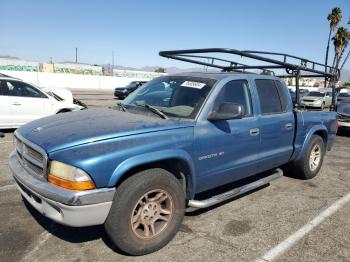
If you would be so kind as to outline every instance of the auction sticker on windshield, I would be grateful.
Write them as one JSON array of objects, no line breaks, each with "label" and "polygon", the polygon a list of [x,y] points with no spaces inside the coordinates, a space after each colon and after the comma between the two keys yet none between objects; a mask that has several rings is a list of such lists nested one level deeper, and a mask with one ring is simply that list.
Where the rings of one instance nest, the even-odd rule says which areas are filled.
[{"label": "auction sticker on windshield", "polygon": [[201,89],[202,88],[206,85],[205,83],[190,81],[186,81],[182,83],[181,86],[186,87]]}]

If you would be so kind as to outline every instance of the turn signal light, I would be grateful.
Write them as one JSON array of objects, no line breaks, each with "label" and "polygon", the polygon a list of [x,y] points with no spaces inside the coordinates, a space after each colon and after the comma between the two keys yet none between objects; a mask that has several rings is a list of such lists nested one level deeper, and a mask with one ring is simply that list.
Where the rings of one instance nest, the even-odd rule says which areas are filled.
[{"label": "turn signal light", "polygon": [[63,188],[74,190],[88,190],[95,189],[95,184],[91,181],[72,181],[60,178],[50,174],[48,176],[48,181],[53,184],[59,186]]}]

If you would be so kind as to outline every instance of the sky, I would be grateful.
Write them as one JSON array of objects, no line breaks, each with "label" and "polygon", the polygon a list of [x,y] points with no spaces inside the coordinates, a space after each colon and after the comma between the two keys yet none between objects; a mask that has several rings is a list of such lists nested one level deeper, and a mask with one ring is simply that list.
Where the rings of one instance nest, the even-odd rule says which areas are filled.
[{"label": "sky", "polygon": [[[112,62],[112,51],[114,53],[116,65],[137,67],[148,66],[176,66],[181,68],[192,67],[184,63],[159,57],[158,52],[162,50],[219,47],[247,50],[258,50],[288,53],[317,61],[324,62],[329,26],[326,17],[333,7],[340,7],[343,12],[342,24],[350,29],[350,25],[346,24],[350,17],[350,0],[246,0],[242,1],[236,0],[177,0],[173,1],[159,0],[138,1],[106,0],[70,0],[31,1],[19,0],[0,0],[0,55],[9,55],[19,57],[26,60],[48,62],[51,56],[54,62],[67,61],[75,61],[75,47],[78,48],[78,62],[97,64],[107,64]],[[329,56],[333,59],[333,45]],[[350,70],[350,60],[345,67]]]}]

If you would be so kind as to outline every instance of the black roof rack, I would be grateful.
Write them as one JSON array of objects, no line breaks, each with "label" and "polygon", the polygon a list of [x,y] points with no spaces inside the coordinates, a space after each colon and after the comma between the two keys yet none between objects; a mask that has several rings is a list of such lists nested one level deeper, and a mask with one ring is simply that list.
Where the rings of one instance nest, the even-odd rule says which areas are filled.
[{"label": "black roof rack", "polygon": [[[340,71],[336,68],[303,58],[292,55],[282,53],[246,50],[247,51],[242,51],[234,49],[224,48],[207,48],[205,49],[195,49],[181,50],[163,51],[159,52],[160,56],[173,59],[191,63],[219,69],[225,72],[246,72],[246,70],[255,69],[261,70],[269,72],[275,72],[272,70],[285,70],[286,74],[276,75],[279,77],[296,77],[296,102],[295,106],[299,107],[299,81],[300,77],[321,77],[330,82],[333,91],[332,108],[335,106],[335,82],[339,79]],[[231,60],[223,59],[219,57],[211,56],[212,53],[234,55],[241,59],[243,58],[255,61],[264,62],[258,65],[249,65]],[[202,61],[204,58],[208,62]]]}]

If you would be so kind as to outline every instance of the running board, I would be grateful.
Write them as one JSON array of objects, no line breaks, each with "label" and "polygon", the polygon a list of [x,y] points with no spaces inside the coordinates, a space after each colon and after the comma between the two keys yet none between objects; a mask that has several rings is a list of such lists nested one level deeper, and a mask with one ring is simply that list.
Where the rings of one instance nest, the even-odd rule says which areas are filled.
[{"label": "running board", "polygon": [[258,188],[264,185],[268,184],[272,181],[282,176],[283,176],[283,172],[281,169],[277,168],[278,169],[274,170],[273,174],[253,182],[226,192],[212,197],[204,200],[191,200],[187,203],[189,207],[198,208],[206,208],[217,204],[224,201],[240,195]]}]

